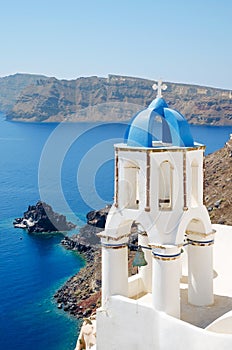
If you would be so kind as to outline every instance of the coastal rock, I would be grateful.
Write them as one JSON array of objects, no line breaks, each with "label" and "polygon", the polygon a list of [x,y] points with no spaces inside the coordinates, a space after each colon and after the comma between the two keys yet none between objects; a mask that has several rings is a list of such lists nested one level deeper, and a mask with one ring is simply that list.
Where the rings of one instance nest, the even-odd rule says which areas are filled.
[{"label": "coastal rock", "polygon": [[217,200],[214,204],[215,207],[218,208],[219,208],[221,203],[222,203],[222,202],[221,198],[220,200]]},{"label": "coastal rock", "polygon": [[57,213],[53,211],[52,207],[44,202],[39,201],[34,205],[29,205],[28,210],[24,214],[22,218],[16,218],[13,223],[14,227],[17,228],[27,229],[28,233],[37,232],[50,232],[65,231],[69,231],[77,226],[72,223],[67,221],[65,216]]},{"label": "coastal rock", "polygon": [[79,271],[78,274],[72,277],[58,290],[54,296],[56,300],[58,305],[62,305],[63,310],[68,312],[72,315],[78,318],[82,318],[90,315],[100,304],[101,295],[100,291],[101,285],[101,249],[99,248],[91,249],[93,248],[88,247],[88,251],[82,253],[87,261],[86,266]]},{"label": "coastal rock", "polygon": [[111,207],[111,205],[107,205],[105,208],[98,210],[90,211],[86,216],[87,220],[87,224],[95,226],[100,228],[104,228],[105,226],[107,216]]},{"label": "coastal rock", "polygon": [[[61,243],[65,248],[71,250],[75,250],[81,253],[85,253],[85,257],[89,258],[90,253],[98,248],[100,244],[100,239],[97,234],[101,232],[103,228],[104,229],[107,216],[109,212],[111,206],[109,205],[105,207],[105,208],[88,212],[86,216],[87,224],[80,228],[79,233],[75,234],[70,237],[69,236],[65,236]],[[91,255],[90,257],[91,260]]]}]

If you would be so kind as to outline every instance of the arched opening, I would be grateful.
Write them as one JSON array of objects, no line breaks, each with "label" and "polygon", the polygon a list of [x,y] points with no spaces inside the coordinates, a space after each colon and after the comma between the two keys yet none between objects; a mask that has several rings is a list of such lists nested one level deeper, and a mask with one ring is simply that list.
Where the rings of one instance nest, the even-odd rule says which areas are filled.
[{"label": "arched opening", "polygon": [[128,297],[134,299],[138,299],[147,294],[152,292],[152,258],[151,249],[148,244],[149,244],[147,232],[146,232],[141,224],[133,221],[131,228],[131,234],[129,238],[128,247],[129,248],[128,255]]},{"label": "arched opening", "polygon": [[191,164],[191,206],[194,207],[198,206],[199,202],[199,189],[198,191],[199,185],[199,169],[198,162],[195,160],[193,160]]},{"label": "arched opening", "polygon": [[205,228],[203,223],[201,219],[196,218],[192,218],[186,225],[185,229],[183,229],[184,233],[184,242],[183,240],[184,245],[182,249],[181,260],[181,272],[182,270],[181,277],[181,282],[184,283],[188,283],[189,264],[188,255],[188,240],[190,236],[191,235],[198,232],[200,234],[205,232]]},{"label": "arched opening", "polygon": [[188,235],[193,233],[194,231],[195,235],[197,233],[202,234],[200,233],[205,233],[205,226],[202,220],[203,219],[197,218],[192,218],[189,222],[187,226],[185,231],[186,235],[187,238],[188,236]]},{"label": "arched opening", "polygon": [[124,188],[123,192],[124,200],[124,204],[125,208],[130,209],[138,209],[139,207],[139,169],[140,169],[136,163],[129,161],[127,161],[124,166]]},{"label": "arched opening", "polygon": [[160,165],[159,172],[159,209],[162,210],[170,210],[172,207],[172,191],[173,183],[172,185],[173,179],[172,170],[172,166],[170,162],[166,160],[167,161],[163,161]]}]

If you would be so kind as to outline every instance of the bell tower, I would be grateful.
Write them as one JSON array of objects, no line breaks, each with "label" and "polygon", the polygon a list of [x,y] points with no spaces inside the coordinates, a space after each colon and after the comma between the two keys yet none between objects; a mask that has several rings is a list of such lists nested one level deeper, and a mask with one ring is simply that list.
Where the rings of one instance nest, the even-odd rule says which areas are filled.
[{"label": "bell tower", "polygon": [[[158,94],[148,107],[136,114],[129,124],[125,137],[125,143],[115,145],[115,192],[114,203],[109,213],[104,232],[101,233],[102,253],[102,305],[104,309],[110,306],[109,302],[112,296],[118,295],[128,298],[133,298],[133,291],[136,285],[141,295],[150,295],[151,307],[175,317],[180,318],[180,281],[183,250],[187,250],[188,260],[188,297],[189,303],[199,306],[213,304],[213,269],[212,252],[214,240],[214,235],[208,213],[203,201],[203,158],[205,146],[194,141],[187,121],[179,112],[170,108],[162,97],[162,89],[166,88],[160,80],[154,87],[158,89]],[[128,241],[133,221],[139,226],[138,243],[142,248],[147,264],[140,267],[139,272],[136,277],[128,278]],[[153,136],[158,128],[160,138]]]}]

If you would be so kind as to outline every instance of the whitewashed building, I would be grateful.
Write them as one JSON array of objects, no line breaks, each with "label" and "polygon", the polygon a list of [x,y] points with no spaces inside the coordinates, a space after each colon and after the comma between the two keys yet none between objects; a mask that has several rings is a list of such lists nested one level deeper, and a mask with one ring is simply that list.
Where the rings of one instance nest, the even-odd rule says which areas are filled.
[{"label": "whitewashed building", "polygon": [[[214,290],[214,282],[218,277],[213,258],[215,231],[211,224],[207,210],[203,202],[203,176],[204,172],[203,159],[205,146],[194,141],[187,122],[180,113],[170,108],[160,94],[162,86],[159,81],[157,98],[145,109],[136,114],[129,125],[124,144],[115,144],[115,200],[107,219],[105,231],[100,234],[102,246],[102,306],[97,312],[97,350],[176,349],[232,349],[232,335],[217,334],[218,327],[223,328],[221,319],[215,321],[220,316],[232,308],[232,298],[230,306],[221,305]],[[133,221],[139,227],[138,244],[142,249],[147,264],[138,268],[138,274],[128,278],[128,241]],[[222,266],[226,267],[223,257],[218,259],[216,269],[222,271],[216,289],[219,294],[226,294],[228,304],[232,293],[232,279],[225,281]],[[221,241],[226,240],[225,231],[230,240],[231,228],[219,226],[218,234],[223,235]],[[232,322],[230,318],[225,333],[232,333]],[[154,137],[158,129],[159,135]],[[213,322],[213,327],[209,325]]]}]

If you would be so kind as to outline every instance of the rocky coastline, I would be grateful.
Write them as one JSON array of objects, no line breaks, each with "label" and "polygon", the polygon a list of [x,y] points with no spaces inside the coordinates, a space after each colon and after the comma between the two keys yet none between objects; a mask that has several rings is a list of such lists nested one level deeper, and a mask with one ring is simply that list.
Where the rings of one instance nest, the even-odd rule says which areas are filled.
[{"label": "rocky coastline", "polygon": [[70,237],[66,236],[60,243],[67,249],[76,251],[82,255],[85,260],[86,264],[76,275],[72,277],[58,290],[54,296],[57,303],[57,307],[66,311],[78,318],[88,317],[100,306],[101,292],[101,257],[100,240],[97,235],[103,228],[87,224],[81,228],[79,234],[76,234]]},{"label": "rocky coastline", "polygon": [[[97,234],[101,232],[105,225],[105,223],[110,207],[109,205],[105,208],[98,210],[89,212],[86,216],[87,224],[81,228],[79,234],[72,235],[71,237],[66,236],[60,243],[67,249],[77,251],[82,255],[86,262],[86,264],[76,275],[72,277],[55,293],[54,297],[57,303],[57,307],[66,311],[75,317],[82,319],[84,317],[88,317],[95,313],[96,309],[101,305],[101,251],[100,240]],[[132,265],[135,252],[134,252],[132,247],[129,251],[129,275],[136,273],[136,269]],[[132,227],[131,241],[132,245],[137,243],[137,227],[134,223]]]}]

